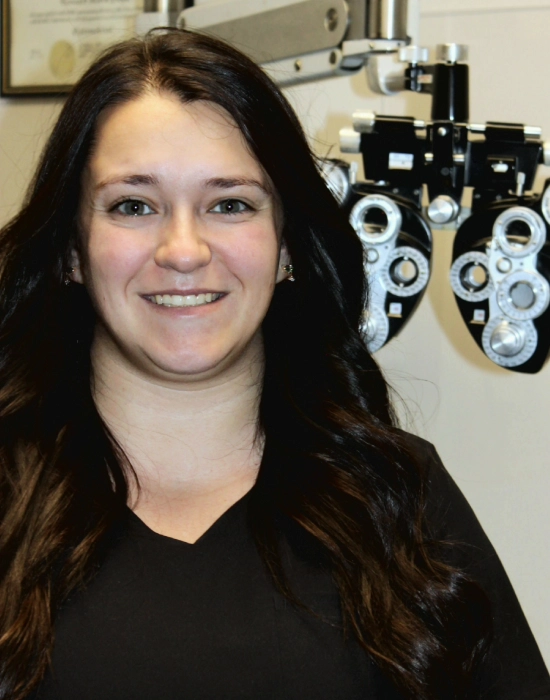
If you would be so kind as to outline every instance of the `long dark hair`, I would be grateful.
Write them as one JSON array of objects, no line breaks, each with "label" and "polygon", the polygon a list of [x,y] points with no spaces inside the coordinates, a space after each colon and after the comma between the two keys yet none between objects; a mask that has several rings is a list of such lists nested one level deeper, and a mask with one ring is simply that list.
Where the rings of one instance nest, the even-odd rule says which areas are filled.
[{"label": "long dark hair", "polygon": [[308,532],[324,551],[340,593],[344,623],[392,681],[410,698],[463,697],[484,642],[484,630],[471,627],[456,635],[456,620],[478,600],[478,589],[459,572],[437,560],[429,545],[423,521],[425,481],[421,463],[394,422],[385,379],[357,331],[366,295],[361,244],[322,181],[297,118],[282,95],[261,70],[239,52],[211,38],[191,32],[164,30],[114,46],[95,62],[69,96],[44,153],[21,213],[3,229],[0,239],[0,503],[0,698],[23,699],[43,676],[49,660],[56,610],[73,590],[86,582],[100,564],[106,535],[126,506],[131,468],[99,416],[91,396],[89,351],[95,320],[87,294],[80,285],[64,286],[68,252],[76,243],[81,174],[89,156],[98,115],[108,106],[127,102],[152,89],[170,92],[185,102],[207,99],[228,111],[273,183],[282,204],[285,239],[296,271],[296,283],[279,284],[264,324],[266,365],[259,423],[265,437],[265,454],[250,502],[250,517],[260,552],[278,587],[293,600],[277,548],[276,516],[282,513]]}]

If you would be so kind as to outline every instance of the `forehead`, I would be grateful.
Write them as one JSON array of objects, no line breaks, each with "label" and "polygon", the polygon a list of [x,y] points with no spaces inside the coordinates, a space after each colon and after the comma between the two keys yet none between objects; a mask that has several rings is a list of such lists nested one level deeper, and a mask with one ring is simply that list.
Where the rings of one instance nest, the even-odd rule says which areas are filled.
[{"label": "forehead", "polygon": [[251,152],[242,133],[230,115],[218,105],[203,101],[184,103],[172,93],[149,92],[133,100],[108,108],[100,116],[97,123],[94,142],[88,163],[88,175],[101,177],[105,170],[132,168],[181,168],[202,166],[205,170],[222,169],[232,169],[260,177],[268,184],[269,180],[255,156]]}]

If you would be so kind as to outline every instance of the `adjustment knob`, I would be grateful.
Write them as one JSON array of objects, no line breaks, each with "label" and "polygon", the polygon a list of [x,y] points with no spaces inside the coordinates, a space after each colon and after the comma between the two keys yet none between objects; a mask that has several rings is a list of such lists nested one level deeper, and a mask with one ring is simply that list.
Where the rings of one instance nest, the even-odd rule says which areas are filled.
[{"label": "adjustment knob", "polygon": [[340,151],[343,153],[359,153],[361,145],[361,134],[350,128],[346,127],[341,129],[339,133],[340,147]]},{"label": "adjustment knob", "polygon": [[352,113],[352,121],[353,127],[357,132],[364,133],[372,133],[376,122],[376,113],[372,111],[358,110]]},{"label": "adjustment knob", "polygon": [[408,46],[400,49],[399,54],[399,61],[404,63],[413,64],[424,63],[428,61],[429,57],[429,52],[428,48],[416,46]]},{"label": "adjustment knob", "polygon": [[434,198],[428,207],[427,213],[428,217],[433,223],[440,224],[445,224],[451,222],[458,216],[460,208],[453,198],[447,195],[441,195]]},{"label": "adjustment knob", "polygon": [[440,44],[436,46],[436,57],[437,61],[453,64],[462,61],[466,61],[468,58],[468,47],[465,45],[450,43],[448,44]]},{"label": "adjustment knob", "polygon": [[414,262],[408,258],[401,258],[392,268],[390,273],[397,284],[404,285],[408,285],[415,281],[418,275],[418,268]]},{"label": "adjustment knob", "polygon": [[520,353],[525,344],[525,334],[522,329],[508,322],[503,321],[493,331],[490,338],[490,346],[493,351],[499,355],[505,357],[512,357]]}]

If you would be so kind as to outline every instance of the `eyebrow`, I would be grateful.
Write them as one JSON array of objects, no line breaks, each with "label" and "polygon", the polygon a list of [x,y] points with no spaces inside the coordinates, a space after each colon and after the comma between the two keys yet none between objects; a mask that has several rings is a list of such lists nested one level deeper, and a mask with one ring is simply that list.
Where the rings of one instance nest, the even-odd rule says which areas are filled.
[{"label": "eyebrow", "polygon": [[211,178],[205,181],[206,186],[215,189],[219,188],[222,189],[228,189],[241,186],[252,186],[258,188],[268,195],[270,193],[265,184],[260,181],[253,178]]},{"label": "eyebrow", "polygon": [[160,181],[156,176],[148,174],[140,175],[136,174],[120,178],[116,177],[99,182],[95,187],[95,191],[98,191],[108,186],[116,184],[139,185],[158,185]]},{"label": "eyebrow", "polygon": [[[272,194],[263,182],[253,178],[228,178],[218,177],[216,178],[208,178],[205,182],[206,187],[213,189],[229,189],[241,186],[250,186],[258,188],[266,194]],[[98,191],[108,186],[116,184],[124,184],[137,186],[142,185],[154,186],[160,184],[159,178],[151,174],[137,174],[119,178],[117,177],[99,182],[94,189]]]}]

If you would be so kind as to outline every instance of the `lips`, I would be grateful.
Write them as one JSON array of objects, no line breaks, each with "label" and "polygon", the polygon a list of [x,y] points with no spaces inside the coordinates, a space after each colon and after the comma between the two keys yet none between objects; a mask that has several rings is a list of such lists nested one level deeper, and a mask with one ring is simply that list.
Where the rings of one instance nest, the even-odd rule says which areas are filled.
[{"label": "lips", "polygon": [[183,308],[188,307],[202,306],[214,302],[224,295],[221,293],[208,293],[182,295],[176,294],[163,294],[147,295],[145,298],[149,301],[159,306]]}]

